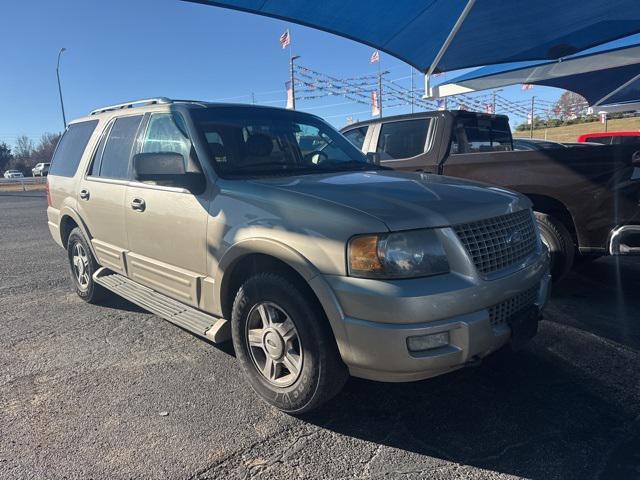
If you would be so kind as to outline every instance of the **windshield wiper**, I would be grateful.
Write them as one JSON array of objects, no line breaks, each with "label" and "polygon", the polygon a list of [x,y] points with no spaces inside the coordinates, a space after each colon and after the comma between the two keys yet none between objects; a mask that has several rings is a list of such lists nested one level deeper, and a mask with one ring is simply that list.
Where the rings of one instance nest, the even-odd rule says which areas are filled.
[{"label": "windshield wiper", "polygon": [[234,170],[243,170],[251,168],[262,167],[276,166],[285,167],[281,170],[292,170],[296,168],[289,168],[291,164],[287,164],[282,162],[271,161],[269,162],[257,162],[239,165],[234,166]]},{"label": "windshield wiper", "polygon": [[[354,160],[344,161],[333,160],[329,160],[325,161],[318,165],[319,169],[325,169],[325,165],[331,170],[340,169],[343,167],[350,167],[344,170],[384,170],[389,168],[385,167],[371,163]],[[352,167],[360,167],[358,168],[350,168]]]}]

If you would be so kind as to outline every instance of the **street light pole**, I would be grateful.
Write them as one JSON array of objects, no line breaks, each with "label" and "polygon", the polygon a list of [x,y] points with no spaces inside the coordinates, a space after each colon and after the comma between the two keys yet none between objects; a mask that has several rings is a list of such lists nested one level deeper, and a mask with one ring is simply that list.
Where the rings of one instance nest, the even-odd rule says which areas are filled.
[{"label": "street light pole", "polygon": [[290,80],[292,96],[292,109],[296,111],[296,102],[294,74],[294,61],[299,58],[301,57],[297,55],[290,57]]},{"label": "street light pole", "polygon": [[56,71],[60,101],[64,127],[66,130],[67,125],[64,106],[63,99],[59,72],[60,64],[60,60],[62,53],[66,51],[66,48],[61,48],[58,55]]},{"label": "street light pole", "polygon": [[495,114],[496,114],[496,97],[497,93],[503,91],[503,89],[495,89],[497,90],[493,90],[492,96],[492,113]]}]

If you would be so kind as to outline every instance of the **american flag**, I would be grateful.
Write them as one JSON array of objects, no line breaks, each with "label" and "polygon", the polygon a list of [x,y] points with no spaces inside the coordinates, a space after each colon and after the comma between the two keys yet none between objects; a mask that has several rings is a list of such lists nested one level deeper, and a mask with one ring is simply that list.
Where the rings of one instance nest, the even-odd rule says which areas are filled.
[{"label": "american flag", "polygon": [[522,84],[521,89],[522,91],[531,90],[533,87],[533,85],[531,84]]},{"label": "american flag", "polygon": [[279,41],[283,49],[284,49],[289,46],[291,42],[291,38],[289,30],[288,29],[280,36]]},{"label": "american flag", "polygon": [[379,62],[380,58],[379,53],[377,50],[373,52],[370,58],[370,62],[371,64]]}]

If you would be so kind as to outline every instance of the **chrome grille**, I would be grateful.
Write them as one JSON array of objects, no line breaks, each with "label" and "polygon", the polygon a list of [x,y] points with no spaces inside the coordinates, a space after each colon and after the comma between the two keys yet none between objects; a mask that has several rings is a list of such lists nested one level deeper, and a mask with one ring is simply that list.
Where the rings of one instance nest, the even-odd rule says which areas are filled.
[{"label": "chrome grille", "polygon": [[479,272],[485,275],[511,267],[535,252],[537,243],[534,223],[530,210],[523,210],[518,212],[475,222],[454,226],[453,228],[472,259]]},{"label": "chrome grille", "polygon": [[509,318],[534,304],[537,298],[539,287],[537,284],[535,286],[509,299],[489,308],[489,316],[492,327],[505,323]]}]

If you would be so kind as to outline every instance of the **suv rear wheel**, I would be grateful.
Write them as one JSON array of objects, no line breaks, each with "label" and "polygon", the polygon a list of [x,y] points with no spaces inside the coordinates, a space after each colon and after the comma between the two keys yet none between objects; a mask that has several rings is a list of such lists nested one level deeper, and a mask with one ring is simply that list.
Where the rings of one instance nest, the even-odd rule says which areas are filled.
[{"label": "suv rear wheel", "polygon": [[283,275],[274,273],[262,273],[249,278],[239,289],[234,302],[232,316],[232,332],[235,351],[242,368],[252,387],[263,399],[280,410],[293,414],[301,414],[311,410],[328,400],[340,391],[348,376],[346,368],[340,358],[333,336],[322,311],[303,291]]},{"label": "suv rear wheel", "polygon": [[105,297],[108,291],[94,282],[93,275],[99,267],[90,249],[87,241],[78,226],[71,231],[68,239],[67,246],[71,278],[78,296],[89,303],[97,303]]}]

